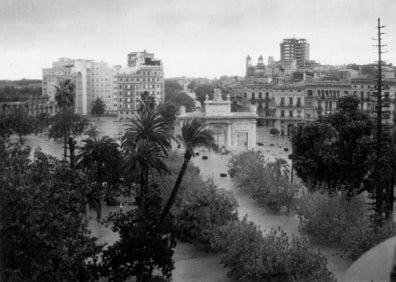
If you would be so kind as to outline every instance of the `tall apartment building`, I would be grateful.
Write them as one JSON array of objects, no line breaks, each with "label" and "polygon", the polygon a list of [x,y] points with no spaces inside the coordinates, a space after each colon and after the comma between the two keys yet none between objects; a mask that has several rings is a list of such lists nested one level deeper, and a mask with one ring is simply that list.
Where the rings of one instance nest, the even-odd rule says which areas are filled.
[{"label": "tall apartment building", "polygon": [[116,80],[116,87],[118,91],[117,95],[118,103],[118,107],[117,112],[119,120],[125,120],[130,119],[139,107],[139,100],[142,94],[145,92],[151,96],[155,97],[157,104],[163,102],[164,102],[164,77],[163,66],[161,60],[155,59],[154,54],[145,52],[133,52],[128,54],[127,61],[128,66],[125,68],[119,68],[115,76]]},{"label": "tall apartment building", "polygon": [[280,49],[281,61],[290,60],[296,60],[297,62],[297,66],[303,68],[304,68],[307,61],[309,61],[309,44],[306,39],[298,39],[292,38],[290,39],[283,39],[283,41],[280,45]]},{"label": "tall apartment building", "polygon": [[88,68],[89,89],[91,89],[91,92],[93,99],[99,98],[105,103],[106,107],[106,112],[110,114],[115,114],[117,110],[117,102],[114,96],[115,88],[115,75],[116,69],[109,67],[107,63],[101,62],[92,62],[89,69]]},{"label": "tall apartment building", "polygon": [[60,58],[59,61],[53,63],[51,68],[44,68],[42,72],[43,76],[42,81],[42,92],[43,96],[48,96],[50,101],[55,101],[56,87],[54,86],[59,86],[61,81],[68,79],[72,81],[75,86],[75,113],[86,115],[88,114],[88,106],[92,99],[87,79],[87,67],[91,61],[85,60],[74,60],[67,58]]},{"label": "tall apartment building", "polygon": [[62,80],[69,79],[75,84],[75,112],[82,115],[86,115],[90,114],[91,104],[96,98],[100,98],[105,102],[107,112],[114,114],[117,108],[116,101],[114,101],[114,90],[115,86],[114,81],[114,70],[105,63],[103,62],[96,62],[92,60],[85,60],[79,59],[75,60],[68,58],[60,58],[58,62],[53,62],[52,67],[43,69],[42,90],[43,96],[48,96],[50,101],[55,101],[56,86],[58,86]]}]

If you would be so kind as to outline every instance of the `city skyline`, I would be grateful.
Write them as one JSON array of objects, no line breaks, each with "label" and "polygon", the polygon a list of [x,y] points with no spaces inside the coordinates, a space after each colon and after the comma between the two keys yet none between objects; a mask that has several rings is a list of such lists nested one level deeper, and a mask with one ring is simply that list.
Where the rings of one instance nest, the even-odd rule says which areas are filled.
[{"label": "city skyline", "polygon": [[383,24],[387,26],[383,44],[388,44],[384,58],[387,63],[394,63],[394,53],[396,46],[396,39],[391,36],[396,30],[396,21],[393,16],[396,6],[391,0],[375,1],[315,1],[300,0],[292,1],[177,1],[131,1],[121,0],[114,3],[90,0],[78,1],[38,0],[34,1],[24,0],[18,1],[0,0],[0,79],[41,78],[43,68],[50,67],[52,62],[61,57],[89,59],[106,62],[112,65],[126,65],[128,52],[146,50],[153,53],[164,62],[165,77],[185,76],[214,78],[223,75],[244,75],[245,56],[249,54],[252,58],[252,64],[256,63],[259,55],[263,55],[265,64],[269,56],[273,56],[277,61],[280,57],[280,44],[284,38],[306,38],[310,45],[310,59],[325,64],[372,63],[377,59],[371,38],[375,38],[377,17],[381,17]]}]

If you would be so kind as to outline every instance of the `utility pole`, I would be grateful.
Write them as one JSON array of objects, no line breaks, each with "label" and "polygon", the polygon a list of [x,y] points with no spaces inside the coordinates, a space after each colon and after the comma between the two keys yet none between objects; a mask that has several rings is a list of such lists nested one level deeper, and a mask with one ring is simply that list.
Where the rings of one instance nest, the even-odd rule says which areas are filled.
[{"label": "utility pole", "polygon": [[382,60],[383,49],[386,45],[382,44],[382,35],[384,34],[383,30],[386,26],[381,25],[380,18],[378,18],[377,31],[377,45],[375,45],[378,49],[378,59],[377,66],[378,70],[377,77],[376,93],[377,111],[376,134],[376,162],[375,166],[377,181],[375,190],[376,195],[375,196],[376,206],[377,224],[382,225],[383,219],[389,219],[393,213],[394,189],[394,180],[393,175],[387,175],[387,167],[384,157],[388,152],[387,148],[390,145],[386,142],[384,142],[384,132],[389,133],[383,124],[383,107],[389,104],[389,97],[383,97],[382,93],[384,89],[389,89],[389,86],[384,85],[382,68],[384,63]]},{"label": "utility pole", "polygon": [[382,145],[382,63],[383,65],[382,58],[382,52],[383,54],[382,47],[386,46],[381,44],[381,37],[384,33],[383,34],[382,29],[386,27],[385,26],[381,26],[380,19],[379,17],[378,19],[377,32],[377,38],[378,44],[376,45],[378,48],[378,64],[377,87],[377,130],[376,134],[377,140],[377,152],[376,150],[377,156],[377,160],[379,159],[381,155]]}]

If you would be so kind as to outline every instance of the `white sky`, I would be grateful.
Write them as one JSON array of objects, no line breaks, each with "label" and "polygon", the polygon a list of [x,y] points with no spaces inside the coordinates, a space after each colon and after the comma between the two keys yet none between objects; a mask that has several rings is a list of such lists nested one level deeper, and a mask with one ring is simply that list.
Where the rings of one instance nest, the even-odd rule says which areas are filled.
[{"label": "white sky", "polygon": [[182,76],[205,77],[213,78],[223,75],[243,75],[245,70],[245,56],[250,53],[255,64],[259,55],[263,55],[265,63],[268,56],[273,56],[277,60],[280,56],[279,45],[283,38],[307,38],[310,44],[310,58],[324,64],[370,63],[376,60],[375,48],[372,46],[376,31],[377,18],[381,17],[382,23],[386,26],[384,40],[388,53],[384,54],[384,59],[395,64],[396,44],[396,0],[390,0],[63,0],[0,0],[0,79],[41,78],[42,68],[51,66],[51,62],[63,57],[103,60],[111,65],[119,64],[126,65],[127,52],[147,50],[163,61],[166,77]]}]

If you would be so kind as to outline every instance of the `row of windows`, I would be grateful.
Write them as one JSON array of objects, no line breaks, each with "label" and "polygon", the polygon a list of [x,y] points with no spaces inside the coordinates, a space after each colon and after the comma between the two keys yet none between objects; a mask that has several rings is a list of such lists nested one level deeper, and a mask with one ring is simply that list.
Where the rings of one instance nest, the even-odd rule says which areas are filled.
[{"label": "row of windows", "polygon": [[142,77],[144,78],[118,78],[119,83],[120,82],[124,82],[122,81],[126,82],[130,81],[131,82],[138,82],[140,81],[147,82],[145,81],[150,82],[156,82],[154,81],[159,82],[163,80],[159,78],[148,78]]},{"label": "row of windows", "polygon": [[[281,97],[280,105],[283,106],[285,105],[285,97]],[[292,106],[293,106],[293,99],[294,101],[293,97],[289,97],[289,102],[288,100],[289,104],[287,105]],[[296,106],[301,106],[301,97],[297,97],[297,101]]]},{"label": "row of windows", "polygon": [[[302,118],[301,113],[301,111],[297,111],[297,115],[295,116],[294,117],[294,112],[292,111],[288,111],[288,117],[293,117]],[[286,117],[285,115],[285,111],[281,110],[283,111],[280,111],[280,116],[282,117]]]},{"label": "row of windows", "polygon": [[131,89],[135,88],[132,86],[135,86],[136,89],[143,88],[147,89],[151,89],[160,88],[160,85],[158,84],[149,85],[147,84],[139,84],[133,85],[129,84],[120,84],[119,87],[120,89],[124,88],[125,89]]}]

